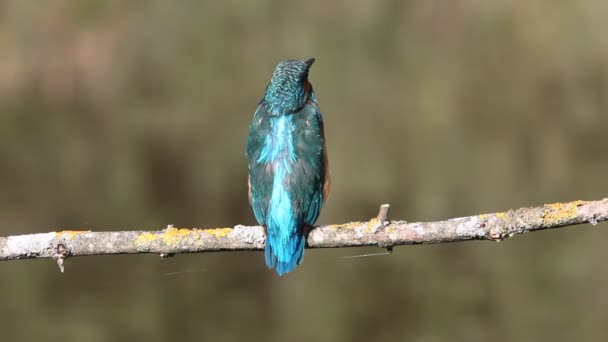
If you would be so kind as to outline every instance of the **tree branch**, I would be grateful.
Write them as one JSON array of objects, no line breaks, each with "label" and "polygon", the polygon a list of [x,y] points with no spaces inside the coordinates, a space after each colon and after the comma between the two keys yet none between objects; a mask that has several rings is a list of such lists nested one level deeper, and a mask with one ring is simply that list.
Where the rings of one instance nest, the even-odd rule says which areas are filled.
[{"label": "tree branch", "polygon": [[[540,230],[589,223],[594,225],[599,222],[608,220],[608,198],[597,201],[576,201],[565,203],[557,203],[490,214],[484,214],[441,221],[408,223],[404,221],[388,221],[388,205],[381,206],[378,216],[368,221],[331,225],[319,226],[312,230],[308,237],[308,248],[315,248],[369,246],[377,246],[389,248],[400,245],[437,243],[473,240],[488,240],[499,241],[514,235]],[[0,260],[28,259],[33,258],[55,258],[63,272],[63,258],[74,256],[113,254],[158,253],[163,258],[178,253],[255,250],[264,249],[265,236],[263,227],[238,225],[232,228],[198,229],[177,228],[170,226],[160,231],[126,231],[104,232],[80,231],[64,231],[4,237],[0,237]]]}]

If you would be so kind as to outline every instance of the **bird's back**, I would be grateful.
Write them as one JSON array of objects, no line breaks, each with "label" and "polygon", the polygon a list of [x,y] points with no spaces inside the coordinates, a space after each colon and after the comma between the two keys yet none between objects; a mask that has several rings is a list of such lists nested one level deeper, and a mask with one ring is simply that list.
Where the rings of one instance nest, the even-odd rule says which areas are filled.
[{"label": "bird's back", "polygon": [[266,261],[268,266],[276,269],[277,273],[282,274],[291,271],[302,260],[305,242],[303,232],[304,226],[314,224],[319,215],[323,200],[323,190],[326,177],[326,163],[322,116],[313,97],[298,112],[282,115],[270,115],[263,101],[258,108],[251,124],[247,144],[247,150],[249,169],[250,199],[257,221],[267,227]]}]

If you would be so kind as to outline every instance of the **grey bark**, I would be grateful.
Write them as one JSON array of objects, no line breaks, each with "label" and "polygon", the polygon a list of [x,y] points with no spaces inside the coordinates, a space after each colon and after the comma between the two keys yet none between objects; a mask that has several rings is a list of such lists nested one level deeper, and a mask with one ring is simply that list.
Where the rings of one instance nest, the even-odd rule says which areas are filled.
[{"label": "grey bark", "polygon": [[[388,205],[382,205],[378,216],[370,220],[314,227],[308,236],[308,248],[378,246],[390,249],[398,245],[439,243],[472,240],[488,240],[499,241],[514,235],[546,229],[590,223],[594,225],[608,219],[608,198],[596,201],[578,201],[551,204],[496,213],[478,215],[433,222],[422,222],[388,221]],[[56,232],[0,237],[0,260],[43,258],[55,258],[63,272],[63,260],[67,257],[92,255],[115,254],[157,253],[162,257],[182,253],[226,251],[263,250],[265,241],[264,227],[238,225],[231,228],[200,229],[194,228],[178,228],[171,226],[159,231],[118,231],[104,232],[63,230]]]}]

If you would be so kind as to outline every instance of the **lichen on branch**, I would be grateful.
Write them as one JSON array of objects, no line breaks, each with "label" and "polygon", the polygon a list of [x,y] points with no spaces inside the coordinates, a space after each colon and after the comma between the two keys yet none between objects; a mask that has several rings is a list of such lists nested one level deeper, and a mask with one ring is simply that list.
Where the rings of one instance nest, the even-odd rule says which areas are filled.
[{"label": "lichen on branch", "polygon": [[[378,216],[366,221],[360,221],[314,227],[308,235],[307,248],[316,248],[369,246],[390,247],[401,245],[439,243],[472,240],[488,240],[499,241],[514,235],[546,229],[590,223],[594,225],[608,219],[608,198],[596,201],[576,201],[564,203],[556,203],[489,214],[483,214],[432,222],[422,222],[390,221],[388,217],[388,205],[381,206]],[[264,250],[265,234],[262,226],[237,226],[230,228],[216,228],[210,229],[169,227],[158,231],[118,231],[104,232],[65,230],[56,232],[0,237],[0,260],[9,260],[39,258],[55,258],[62,270],[65,257],[112,254],[156,253],[164,257],[180,253],[189,253],[223,251]]]}]

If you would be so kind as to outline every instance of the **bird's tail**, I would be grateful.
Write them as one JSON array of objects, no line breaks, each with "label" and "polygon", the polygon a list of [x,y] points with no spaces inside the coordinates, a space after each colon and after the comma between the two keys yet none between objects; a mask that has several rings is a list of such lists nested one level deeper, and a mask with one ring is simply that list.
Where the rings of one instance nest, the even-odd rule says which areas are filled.
[{"label": "bird's tail", "polygon": [[275,269],[278,274],[282,275],[293,270],[296,266],[302,262],[304,253],[305,241],[303,234],[304,221],[298,207],[296,206],[285,186],[285,180],[288,170],[284,165],[279,163],[274,176],[272,192],[266,217],[266,230],[267,234],[265,250],[265,258],[267,266],[272,269]]},{"label": "bird's tail", "polygon": [[299,233],[292,236],[292,238],[282,243],[268,236],[265,248],[265,258],[266,264],[270,269],[274,269],[280,275],[290,272],[295,269],[295,267],[303,261],[305,242],[305,238]]},{"label": "bird's tail", "polygon": [[289,200],[287,203],[273,203],[276,205],[271,207],[267,216],[267,236],[265,248],[265,260],[268,267],[275,270],[280,276],[295,269],[295,267],[303,261],[303,257],[306,239],[303,235],[303,229],[304,223],[301,219],[297,219]]}]

